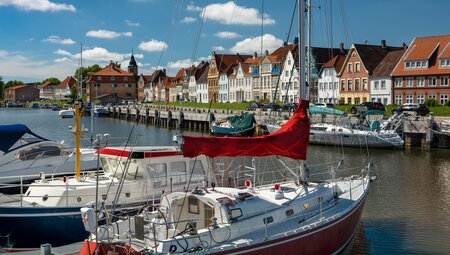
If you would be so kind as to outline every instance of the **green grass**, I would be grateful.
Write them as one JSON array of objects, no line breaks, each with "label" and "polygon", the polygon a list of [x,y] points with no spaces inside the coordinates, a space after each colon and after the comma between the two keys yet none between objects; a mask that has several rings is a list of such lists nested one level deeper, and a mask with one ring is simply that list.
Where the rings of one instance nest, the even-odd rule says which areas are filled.
[{"label": "green grass", "polygon": [[[221,109],[240,110],[245,110],[245,107],[250,103],[212,103],[211,105],[211,109]],[[182,103],[180,102],[171,102],[167,105],[174,106],[194,107],[197,108],[209,108],[211,104],[207,103],[187,102]],[[165,104],[164,102],[156,102],[152,104],[162,105],[166,105]]]}]

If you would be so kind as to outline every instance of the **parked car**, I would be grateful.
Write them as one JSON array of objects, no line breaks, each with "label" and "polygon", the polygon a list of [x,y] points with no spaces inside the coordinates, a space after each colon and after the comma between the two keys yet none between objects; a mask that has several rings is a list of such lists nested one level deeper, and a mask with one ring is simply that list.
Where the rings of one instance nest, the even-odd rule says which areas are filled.
[{"label": "parked car", "polygon": [[263,105],[262,110],[265,111],[269,110],[276,111],[281,111],[282,107],[279,105],[275,103],[269,103],[265,105]]},{"label": "parked car", "polygon": [[414,112],[416,112],[417,115],[426,116],[430,111],[428,107],[424,104],[410,103],[406,103],[399,107],[394,108],[392,111],[393,115],[395,113],[399,113],[407,111]]},{"label": "parked car", "polygon": [[282,110],[283,111],[295,111],[298,105],[298,103],[287,103],[283,105]]},{"label": "parked car", "polygon": [[334,105],[331,103],[317,103],[313,106],[319,107],[323,107],[334,108]]},{"label": "parked car", "polygon": [[248,111],[254,111],[259,108],[260,110],[264,105],[262,103],[258,102],[254,102],[250,103],[249,105],[247,105],[245,109]]},{"label": "parked car", "polygon": [[382,103],[378,102],[364,102],[359,105],[353,106],[350,110],[350,111],[352,114],[363,113],[368,111],[375,110],[385,111],[385,107]]}]

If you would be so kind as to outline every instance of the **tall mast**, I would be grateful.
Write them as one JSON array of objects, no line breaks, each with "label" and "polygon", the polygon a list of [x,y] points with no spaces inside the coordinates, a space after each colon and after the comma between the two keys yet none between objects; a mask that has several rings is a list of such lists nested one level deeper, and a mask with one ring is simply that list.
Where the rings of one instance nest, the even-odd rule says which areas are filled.
[{"label": "tall mast", "polygon": [[307,63],[306,69],[307,71],[307,77],[306,75],[308,87],[306,93],[307,91],[307,95],[306,97],[310,99],[310,97],[309,93],[312,85],[311,80],[311,63],[312,54],[311,49],[312,51],[311,42],[311,19],[312,11],[311,0],[308,0],[307,12],[308,26],[308,31],[307,29],[308,34],[307,53],[306,63]]},{"label": "tall mast", "polygon": [[298,33],[299,40],[299,44],[298,48],[299,48],[299,83],[299,95],[302,100],[309,100],[308,97],[305,79],[305,19],[304,15],[305,9],[305,0],[299,0],[298,9],[298,13],[299,35]]}]

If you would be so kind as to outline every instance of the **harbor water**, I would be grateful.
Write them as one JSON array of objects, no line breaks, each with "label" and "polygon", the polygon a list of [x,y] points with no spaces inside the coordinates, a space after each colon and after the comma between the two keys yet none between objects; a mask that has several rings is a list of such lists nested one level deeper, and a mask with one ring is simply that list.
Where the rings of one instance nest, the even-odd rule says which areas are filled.
[{"label": "harbor water", "polygon": [[[308,164],[311,170],[311,179],[314,179],[314,174],[324,170],[323,162],[338,162],[343,159],[342,175],[358,174],[359,167],[369,162],[373,162],[377,180],[373,182],[365,207],[361,222],[351,246],[347,249],[346,254],[450,254],[450,150],[434,149],[423,151],[419,149],[403,150],[368,150],[364,148],[341,148],[333,146],[312,146],[308,146]],[[67,127],[74,124],[72,119],[58,119],[58,112],[45,109],[0,109],[0,124],[14,124],[21,123],[26,125],[34,132],[46,138],[63,142],[73,147],[73,135]],[[128,139],[128,145],[173,145],[172,138],[178,131],[157,128],[110,118],[94,118],[94,134],[111,133],[110,145],[124,145]],[[89,117],[82,117],[82,127],[89,129],[91,125]],[[86,134],[83,143],[86,147],[89,143],[90,135]],[[325,168],[334,167],[326,164]],[[195,134],[191,132],[186,134]]]}]

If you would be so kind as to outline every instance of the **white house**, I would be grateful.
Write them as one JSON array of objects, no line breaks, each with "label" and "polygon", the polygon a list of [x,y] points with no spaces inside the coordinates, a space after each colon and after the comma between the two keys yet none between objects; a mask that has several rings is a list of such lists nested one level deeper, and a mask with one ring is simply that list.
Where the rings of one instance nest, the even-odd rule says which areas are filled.
[{"label": "white house", "polygon": [[54,87],[54,98],[57,99],[66,99],[70,97],[71,93],[71,87],[75,85],[76,84],[76,80],[71,76],[67,76],[61,83]]},{"label": "white house", "polygon": [[333,103],[335,104],[339,102],[339,79],[338,74],[345,60],[345,55],[338,55],[333,57],[333,58],[323,65],[321,69],[318,74],[318,102],[323,103]]},{"label": "white house", "polygon": [[199,76],[199,77],[196,81],[196,101],[200,103],[207,103],[209,102],[208,93],[208,77],[209,65],[206,65],[205,67]]},{"label": "white house", "polygon": [[292,52],[297,51],[297,47],[292,47],[288,52],[283,65],[283,69],[280,75],[281,90],[278,97],[282,103],[293,102],[298,102],[299,88],[299,78],[297,69],[295,64],[296,60],[295,60]]},{"label": "white house", "polygon": [[228,102],[229,100],[229,90],[228,79],[228,75],[226,72],[219,74],[219,98],[218,102]]}]

